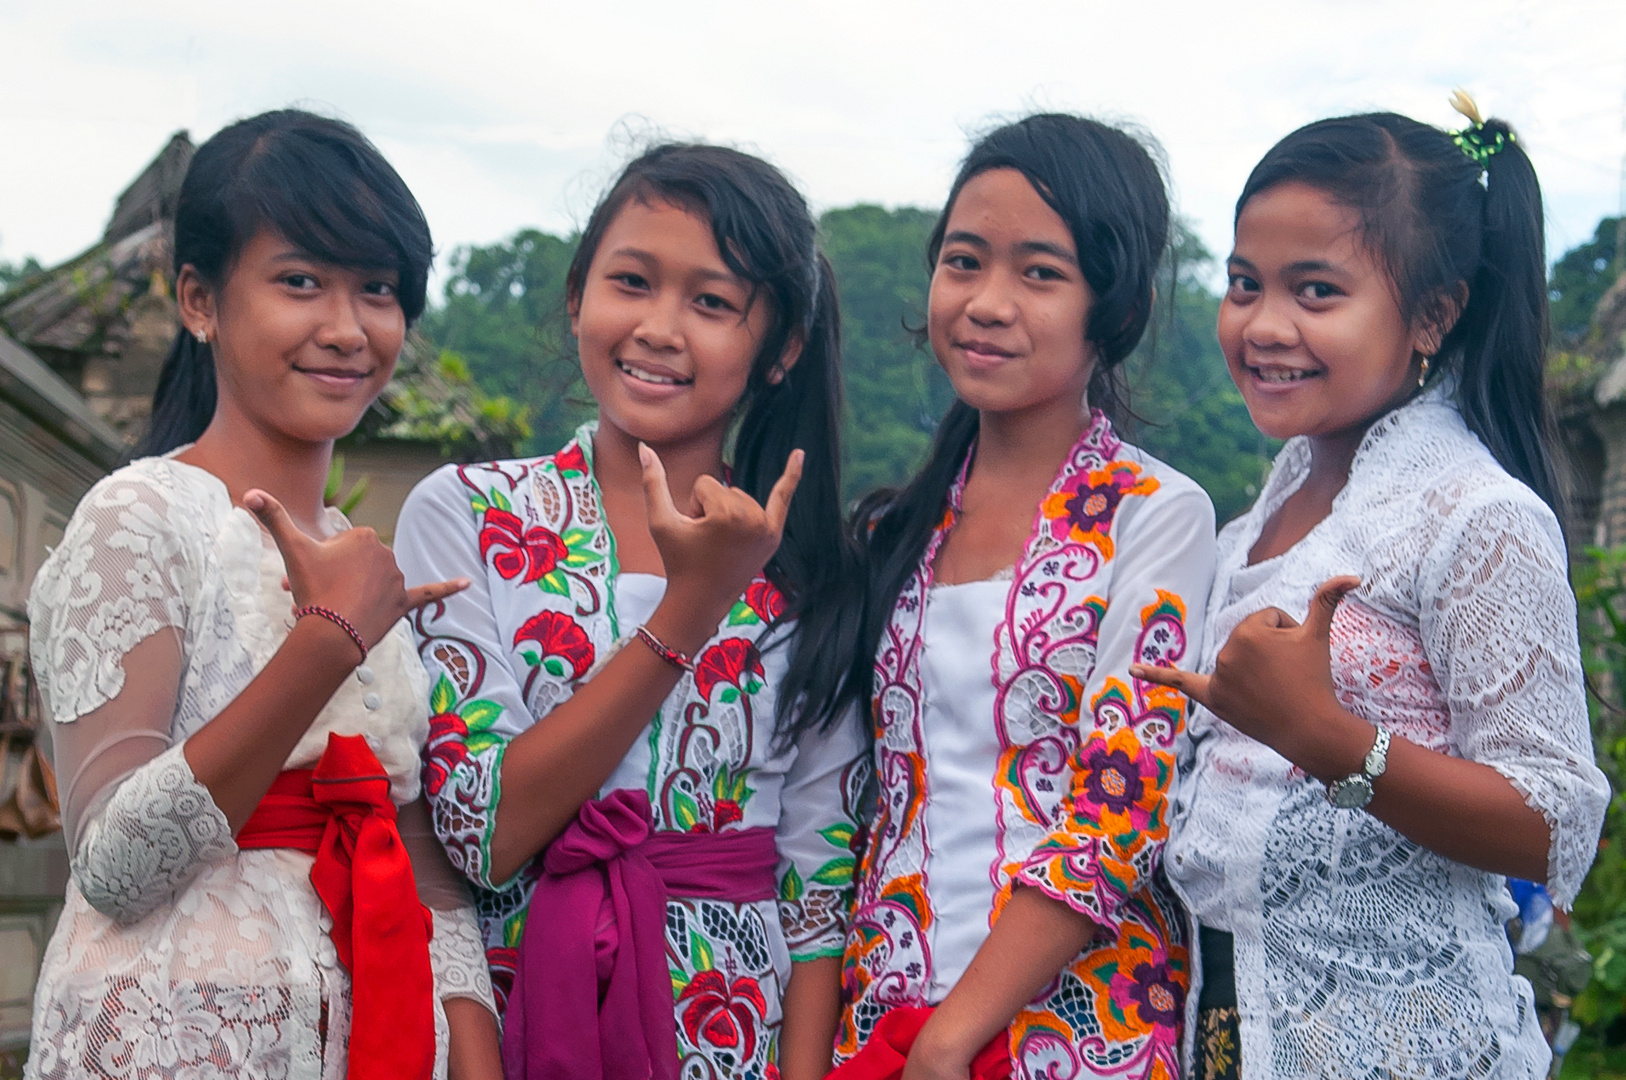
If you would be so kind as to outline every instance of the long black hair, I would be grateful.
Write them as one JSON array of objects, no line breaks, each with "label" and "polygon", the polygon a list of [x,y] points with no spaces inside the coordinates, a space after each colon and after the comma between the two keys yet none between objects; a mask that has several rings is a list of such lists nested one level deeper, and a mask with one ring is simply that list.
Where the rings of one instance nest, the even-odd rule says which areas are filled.
[{"label": "long black hair", "polygon": [[[1534,168],[1508,124],[1492,118],[1476,129],[1479,140],[1502,147],[1481,164],[1467,155],[1447,132],[1394,113],[1374,113],[1322,120],[1298,129],[1277,143],[1254,168],[1235,207],[1238,218],[1250,198],[1276,185],[1294,180],[1314,187],[1359,214],[1363,240],[1392,276],[1401,312],[1407,320],[1449,329],[1429,365],[1428,380],[1454,375],[1456,400],[1465,421],[1507,471],[1533,489],[1562,519],[1559,486],[1548,447],[1550,424],[1543,388],[1543,366],[1549,332],[1542,197]],[[1468,300],[1451,323],[1465,285]]]},{"label": "long black hair", "polygon": [[[964,185],[983,172],[1005,168],[1019,170],[1070,229],[1092,302],[1083,337],[1094,347],[1095,366],[1088,388],[1088,402],[1116,422],[1125,419],[1127,403],[1121,365],[1140,341],[1153,314],[1155,284],[1168,239],[1170,208],[1157,145],[1151,138],[1076,115],[1037,114],[998,128],[977,141],[963,162],[927,245],[928,270],[935,269],[951,211]],[[876,650],[899,594],[916,571],[934,529],[942,517],[948,491],[979,433],[979,412],[957,398],[940,423],[926,464],[906,486],[895,492],[878,492],[861,502],[855,517],[854,539],[867,545],[867,592],[860,650],[855,654],[854,681],[867,701]]]},{"label": "long black hair", "polygon": [[[183,181],[177,206],[174,236],[174,268],[177,275],[188,265],[217,293],[244,247],[264,228],[274,231],[314,259],[346,267],[398,269],[397,295],[409,326],[423,312],[433,251],[429,229],[421,208],[396,171],[354,126],[341,121],[291,109],[264,113],[223,128],[196,151]],[[182,328],[171,347],[159,378],[148,432],[136,454],[161,454],[198,439],[212,419],[218,401],[212,350]]]},{"label": "long black hair", "polygon": [[[733,484],[764,503],[794,448],[805,451],[803,478],[790,505],[780,547],[766,566],[766,574],[787,600],[782,620],[799,620],[778,702],[776,739],[784,746],[805,730],[829,728],[853,697],[847,674],[857,637],[859,581],[855,551],[844,529],[840,491],[841,359],[839,304],[832,270],[816,243],[816,226],[805,200],[777,169],[756,157],[722,146],[670,143],[647,150],[626,167],[593,211],[566,275],[566,294],[572,306],[580,301],[597,247],[618,213],[630,201],[669,203],[706,219],[728,269],[753,286],[753,300],[769,304],[771,322],[749,373],[733,436]],[[800,355],[787,371],[779,365],[787,347],[799,339]]]}]

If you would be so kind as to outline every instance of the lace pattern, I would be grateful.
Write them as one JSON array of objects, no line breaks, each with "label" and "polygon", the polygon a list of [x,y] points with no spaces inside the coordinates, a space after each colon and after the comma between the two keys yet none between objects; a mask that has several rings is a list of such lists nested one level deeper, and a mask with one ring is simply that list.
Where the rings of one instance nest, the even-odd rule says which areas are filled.
[{"label": "lace pattern", "polygon": [[[1302,619],[1316,588],[1329,577],[1349,573],[1363,578],[1332,621],[1334,687],[1345,708],[1421,745],[1492,766],[1504,775],[1552,828],[1548,883],[1559,903],[1571,901],[1592,859],[1609,791],[1592,759],[1572,596],[1557,521],[1531,491],[1508,476],[1466,427],[1441,387],[1383,418],[1368,432],[1331,514],[1287,553],[1255,568],[1244,565],[1260,528],[1308,473],[1309,447],[1300,439],[1286,445],[1255,508],[1223,531],[1201,667],[1206,671],[1238,622],[1268,605]],[[1528,983],[1515,976],[1502,924],[1513,912],[1502,878],[1438,857],[1366,814],[1331,808],[1322,787],[1270,750],[1198,708],[1189,725],[1165,866],[1196,920],[1234,933],[1243,1068],[1249,1076],[1414,1076],[1533,1077],[1545,1075],[1546,1046],[1536,1025]]]}]

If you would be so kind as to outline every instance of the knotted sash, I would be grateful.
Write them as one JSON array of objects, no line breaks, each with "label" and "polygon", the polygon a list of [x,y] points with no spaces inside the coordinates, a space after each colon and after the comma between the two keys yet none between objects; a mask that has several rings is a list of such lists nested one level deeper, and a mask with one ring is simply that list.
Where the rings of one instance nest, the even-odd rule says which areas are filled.
[{"label": "knotted sash", "polygon": [[431,1077],[434,1065],[433,979],[427,946],[432,932],[431,915],[419,901],[412,868],[399,834],[388,774],[362,736],[330,734],[326,749],[313,770],[287,770],[278,776],[236,839],[240,849],[289,848],[316,855],[310,880],[334,922],[330,935],[339,958],[351,975],[353,1005],[347,1064],[347,1080],[392,1080]]},{"label": "knotted sash", "polygon": [[777,897],[774,830],[762,827],[729,832],[690,834],[654,831],[648,794],[640,790],[622,789],[583,805],[577,817],[547,849],[530,903],[504,1026],[503,1053],[505,1080],[676,1080],[678,1073],[676,1021],[665,943],[666,905],[669,895],[744,903]]}]

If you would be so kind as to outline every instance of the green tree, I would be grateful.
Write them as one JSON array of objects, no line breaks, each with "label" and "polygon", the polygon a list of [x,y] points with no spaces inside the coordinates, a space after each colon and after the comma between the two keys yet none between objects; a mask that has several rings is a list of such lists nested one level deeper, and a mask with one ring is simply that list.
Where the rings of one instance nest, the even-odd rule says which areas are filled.
[{"label": "green tree", "polygon": [[26,258],[20,263],[11,263],[0,259],[0,294],[6,292],[14,285],[36,274],[42,272],[43,268],[37,260],[31,256]]},{"label": "green tree", "polygon": [[1585,341],[1593,312],[1598,302],[1626,268],[1626,254],[1617,250],[1621,218],[1609,217],[1601,220],[1592,239],[1569,250],[1553,265],[1549,282],[1552,327],[1556,346],[1574,349]]},{"label": "green tree", "polygon": [[497,245],[462,247],[453,252],[442,304],[427,311],[419,327],[424,336],[440,349],[457,354],[466,365],[468,374],[486,395],[511,398],[525,407],[532,435],[518,448],[520,453],[541,453],[557,448],[592,411],[590,398],[580,380],[564,304],[564,280],[576,241],[527,228]]}]

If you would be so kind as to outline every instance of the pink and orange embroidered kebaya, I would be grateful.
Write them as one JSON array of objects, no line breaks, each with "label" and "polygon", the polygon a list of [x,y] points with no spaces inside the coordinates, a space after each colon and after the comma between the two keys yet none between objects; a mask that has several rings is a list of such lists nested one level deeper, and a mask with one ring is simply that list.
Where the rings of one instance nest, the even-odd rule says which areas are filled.
[{"label": "pink and orange embroidered kebaya", "polygon": [[1193,482],[1117,439],[1105,417],[1095,412],[1039,508],[1029,543],[1010,580],[933,587],[931,569],[938,547],[956,519],[969,459],[915,577],[900,593],[876,658],[875,729],[879,800],[847,944],[844,974],[847,999],[838,1049],[843,1058],[857,1051],[890,1008],[939,1003],[959,979],[1015,885],[1037,888],[1096,922],[1100,935],[1011,1023],[1010,1052],[1017,1077],[1174,1077],[1187,974],[1181,920],[1159,869],[1184,698],[1127,676],[1129,663],[1188,663],[1197,655],[1187,627],[1200,628],[1213,567],[1213,515],[1208,499]]}]

